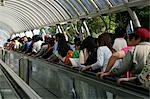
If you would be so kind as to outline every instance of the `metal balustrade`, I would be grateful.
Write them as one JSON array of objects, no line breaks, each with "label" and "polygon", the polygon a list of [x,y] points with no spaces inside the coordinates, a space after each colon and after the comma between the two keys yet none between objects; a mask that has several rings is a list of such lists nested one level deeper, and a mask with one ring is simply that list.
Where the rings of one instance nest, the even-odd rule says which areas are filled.
[{"label": "metal balustrade", "polygon": [[[111,78],[101,79],[95,76],[96,74],[91,72],[87,72],[85,73],[81,72],[80,73],[78,69],[72,69],[59,64],[50,63],[41,59],[37,59],[25,56],[26,55],[19,53],[6,51],[2,53],[7,54],[5,55],[1,55],[8,58],[8,53],[18,57],[14,57],[14,60],[19,58],[19,63],[15,61],[14,62],[19,65],[19,69],[16,64],[16,68],[17,68],[19,72],[19,76],[34,90],[39,94],[40,94],[42,98],[53,98],[78,99],[99,99],[103,98],[105,99],[126,98],[135,98],[133,99],[143,98],[141,99],[149,98],[149,94],[150,90],[142,87],[141,86],[137,86],[131,83],[126,83],[126,82],[120,85],[116,85],[115,79]],[[47,95],[42,95],[42,93],[39,93],[43,90],[47,90]],[[7,60],[2,60],[5,61],[10,61],[9,59],[3,58]],[[39,86],[34,86],[36,85],[32,83],[34,82]],[[38,89],[43,89],[39,91]],[[51,94],[53,95],[48,95]]]}]

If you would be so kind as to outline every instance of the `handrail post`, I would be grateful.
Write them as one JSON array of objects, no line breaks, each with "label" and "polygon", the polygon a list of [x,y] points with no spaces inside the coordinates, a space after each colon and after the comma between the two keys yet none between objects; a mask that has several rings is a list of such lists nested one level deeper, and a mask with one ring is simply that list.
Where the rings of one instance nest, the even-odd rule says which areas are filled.
[{"label": "handrail post", "polygon": [[91,36],[91,34],[88,27],[85,19],[83,19],[83,24],[87,33],[88,36]]},{"label": "handrail post", "polygon": [[131,17],[131,18],[133,21],[134,27],[141,27],[141,25],[137,16],[135,12],[135,11],[132,10],[128,5],[128,1],[127,0],[123,0],[124,2],[124,6],[126,7],[128,12]]}]

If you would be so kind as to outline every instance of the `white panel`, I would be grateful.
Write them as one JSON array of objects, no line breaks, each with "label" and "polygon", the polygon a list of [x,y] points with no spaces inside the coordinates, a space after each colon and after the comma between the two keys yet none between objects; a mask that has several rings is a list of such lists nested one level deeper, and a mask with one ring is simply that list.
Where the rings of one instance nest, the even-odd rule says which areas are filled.
[{"label": "white panel", "polygon": [[118,5],[123,4],[123,0],[109,0],[113,6],[117,6]]},{"label": "white panel", "polygon": [[81,0],[81,1],[86,8],[87,8],[88,12],[90,12],[91,13],[96,11],[96,9],[92,3],[91,4],[90,0]]},{"label": "white panel", "polygon": [[78,16],[74,9],[64,0],[57,0],[57,2],[58,2],[71,14],[72,18],[77,17]]},{"label": "white panel", "polygon": [[76,8],[80,15],[85,15],[86,14],[84,9],[82,7],[77,0],[70,0],[70,1],[75,8]]},{"label": "white panel", "polygon": [[[55,24],[59,24],[59,23],[79,20],[79,18],[83,18],[99,16],[97,15],[102,14],[106,14],[116,12],[114,13],[127,10],[125,6],[124,5],[123,0],[3,0],[5,1],[5,5],[4,6],[0,6],[0,24],[7,24],[8,28],[0,27],[0,29],[6,29],[4,30],[11,34],[12,32],[18,33],[22,31],[25,31],[46,26],[50,26]],[[130,2],[126,4],[128,5],[126,6],[133,7],[137,7],[146,6],[150,5],[149,0],[126,0]],[[110,7],[108,6],[111,5]]]},{"label": "white panel", "polygon": [[97,5],[98,5],[100,9],[104,9],[108,8],[108,7],[105,0],[94,0]]}]

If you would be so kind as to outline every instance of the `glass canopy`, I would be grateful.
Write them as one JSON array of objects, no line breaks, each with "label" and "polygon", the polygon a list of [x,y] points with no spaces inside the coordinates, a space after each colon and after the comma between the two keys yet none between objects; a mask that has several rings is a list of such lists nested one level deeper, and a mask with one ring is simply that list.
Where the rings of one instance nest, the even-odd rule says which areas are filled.
[{"label": "glass canopy", "polygon": [[69,22],[74,20],[78,20],[82,18],[85,18],[97,16],[101,14],[113,13],[114,11],[116,12],[123,11],[127,10],[127,7],[145,6],[149,5],[149,0],[1,0],[0,13],[0,24],[4,24],[6,26],[0,27],[1,28],[8,32],[9,34],[22,32],[24,31],[31,30],[42,27],[43,26],[48,26],[58,24],[64,22]]}]

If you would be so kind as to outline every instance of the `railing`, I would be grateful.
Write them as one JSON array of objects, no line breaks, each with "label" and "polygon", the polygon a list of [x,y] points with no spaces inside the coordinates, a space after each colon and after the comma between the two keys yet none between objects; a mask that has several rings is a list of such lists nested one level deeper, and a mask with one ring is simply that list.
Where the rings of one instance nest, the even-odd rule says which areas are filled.
[{"label": "railing", "polygon": [[[12,87],[12,89],[14,89],[13,91],[16,93],[14,94],[18,96],[16,97],[11,97],[10,98],[8,94],[1,98],[8,99],[8,96],[10,99],[24,99],[22,98],[29,99],[41,99],[41,97],[32,89],[17,75],[17,73],[19,74],[17,66],[20,64],[18,64],[14,65],[14,64],[19,62],[15,61],[12,61],[12,59],[11,54],[4,51],[2,53],[4,53],[4,57],[1,53],[0,65],[0,72],[1,70],[3,74],[9,83]],[[5,61],[7,64],[4,63],[1,59],[5,60]],[[19,58],[18,55],[17,57]],[[15,60],[15,57],[14,58]],[[13,66],[12,64],[13,63]]]},{"label": "railing", "polygon": [[[4,51],[3,52],[2,59],[11,66],[13,65],[12,69],[32,88],[39,94],[44,98],[48,98],[49,97],[45,95],[42,95],[38,90],[37,86],[35,87],[33,83],[32,82],[36,83],[36,84],[50,93],[56,98],[75,99],[99,99],[103,98],[107,99],[122,98],[135,98],[133,99],[142,98],[149,98],[149,94],[150,90],[133,84],[124,82],[123,84],[119,85],[117,85],[114,78],[109,78],[109,77],[103,80],[96,77],[94,73],[89,72],[83,73],[84,72],[79,72],[78,69],[74,69],[68,68],[64,66],[63,65],[50,63],[41,59],[35,59],[16,52]],[[52,97],[50,96],[49,96],[50,99]]]},{"label": "railing", "polygon": [[12,86],[11,87],[11,82],[10,84],[8,80],[2,71],[1,69],[0,71],[0,99],[18,99],[19,97]]}]

